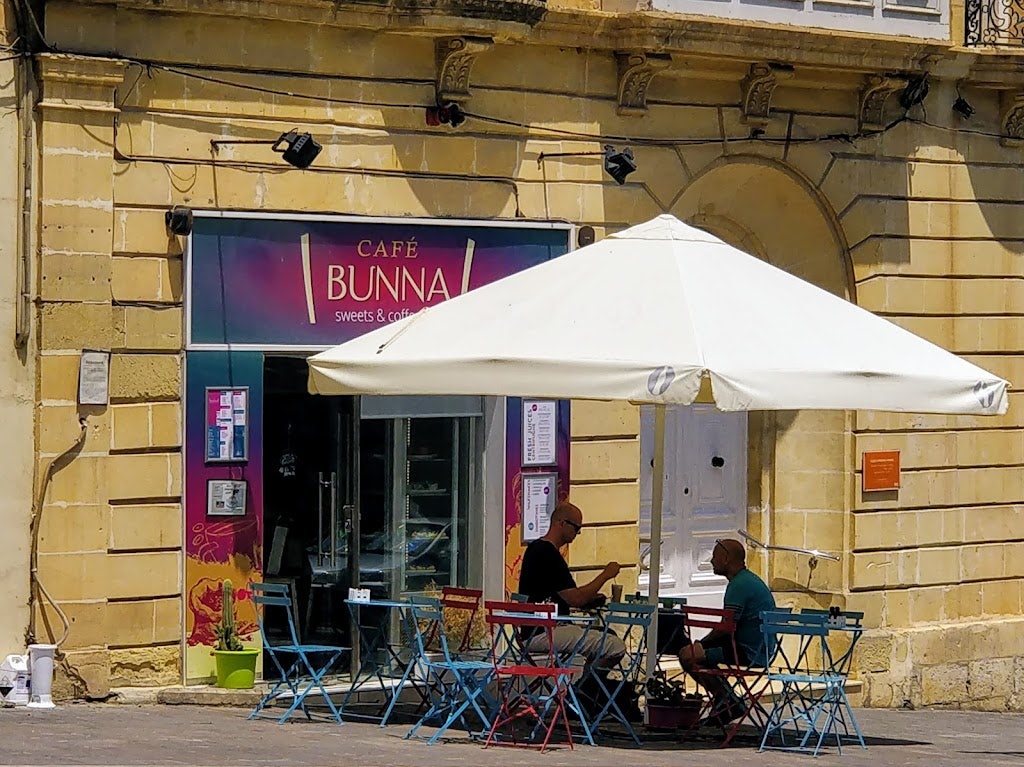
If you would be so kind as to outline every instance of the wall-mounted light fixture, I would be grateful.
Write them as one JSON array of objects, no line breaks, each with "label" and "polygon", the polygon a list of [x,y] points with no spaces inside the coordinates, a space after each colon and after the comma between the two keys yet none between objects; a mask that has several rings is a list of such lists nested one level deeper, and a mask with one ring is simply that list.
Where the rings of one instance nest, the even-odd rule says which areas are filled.
[{"label": "wall-mounted light fixture", "polygon": [[288,163],[296,168],[303,169],[307,168],[322,151],[322,146],[307,132],[299,133],[296,129],[282,134],[277,140],[216,139],[210,141],[211,147],[216,154],[220,145],[237,144],[253,144],[270,145],[274,151],[282,154],[282,158]]},{"label": "wall-mounted light fixture", "polygon": [[976,110],[968,101],[961,96],[958,95],[951,108],[955,112],[961,115],[963,118],[968,119],[972,117]]},{"label": "wall-mounted light fixture", "polygon": [[627,147],[620,152],[616,151],[612,145],[604,145],[602,152],[541,153],[538,157],[538,168],[546,158],[559,157],[602,156],[604,169],[619,185],[623,185],[627,176],[636,170],[637,166],[631,149]]},{"label": "wall-mounted light fixture", "polygon": [[623,185],[627,176],[636,170],[637,166],[631,149],[627,147],[621,152],[617,152],[612,145],[605,145],[604,150],[604,169],[619,185]]},{"label": "wall-mounted light fixture", "polygon": [[447,125],[453,128],[456,128],[466,121],[466,116],[460,105],[455,102],[450,102],[442,105],[427,107],[425,114],[426,124],[430,126]]}]

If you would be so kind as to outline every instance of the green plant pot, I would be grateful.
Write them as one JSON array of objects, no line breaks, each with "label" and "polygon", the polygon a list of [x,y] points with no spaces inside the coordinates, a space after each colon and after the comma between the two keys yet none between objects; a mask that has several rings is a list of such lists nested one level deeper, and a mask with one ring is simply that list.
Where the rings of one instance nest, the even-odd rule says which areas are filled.
[{"label": "green plant pot", "polygon": [[236,689],[250,689],[254,687],[256,666],[260,651],[259,649],[244,649],[239,651],[214,650],[216,670],[216,686],[221,688]]}]

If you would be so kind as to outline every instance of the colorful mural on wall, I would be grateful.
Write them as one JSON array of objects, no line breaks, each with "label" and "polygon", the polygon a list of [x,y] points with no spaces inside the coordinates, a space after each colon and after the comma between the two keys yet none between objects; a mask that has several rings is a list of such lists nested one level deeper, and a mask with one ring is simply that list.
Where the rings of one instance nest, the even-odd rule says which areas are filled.
[{"label": "colorful mural on wall", "polygon": [[[261,576],[263,535],[262,526],[262,386],[263,354],[258,352],[193,351],[186,356],[185,495],[186,678],[190,681],[204,680],[214,676],[214,661],[210,651],[216,642],[213,631],[221,615],[221,583],[226,577],[236,584],[235,600],[238,630],[246,646],[259,647],[255,606],[246,585]],[[207,391],[208,386],[248,387],[247,427],[248,431],[248,460],[210,463],[205,460],[209,442],[208,430]],[[208,482],[219,480],[245,481],[245,514],[241,516],[208,515]]]}]

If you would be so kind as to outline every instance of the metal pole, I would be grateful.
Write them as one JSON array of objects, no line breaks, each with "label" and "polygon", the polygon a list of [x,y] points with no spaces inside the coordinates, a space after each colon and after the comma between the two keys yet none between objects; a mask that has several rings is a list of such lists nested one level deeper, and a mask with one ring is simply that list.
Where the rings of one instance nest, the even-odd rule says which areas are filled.
[{"label": "metal pole", "polygon": [[649,567],[649,603],[655,607],[650,626],[647,644],[646,673],[648,677],[652,675],[657,663],[658,616],[657,607],[659,599],[662,522],[665,449],[666,411],[664,404],[657,404],[655,408],[654,431],[654,452],[652,480],[651,532]]},{"label": "metal pole", "polygon": [[331,517],[330,521],[331,539],[330,552],[332,572],[336,572],[337,568],[338,518],[339,509],[338,504],[337,481],[337,471],[330,471],[330,511]]},{"label": "metal pole", "polygon": [[324,472],[318,472],[317,489],[318,493],[318,522],[317,545],[317,564],[322,568],[325,564],[325,552],[323,544],[323,489],[325,485],[324,476]]}]

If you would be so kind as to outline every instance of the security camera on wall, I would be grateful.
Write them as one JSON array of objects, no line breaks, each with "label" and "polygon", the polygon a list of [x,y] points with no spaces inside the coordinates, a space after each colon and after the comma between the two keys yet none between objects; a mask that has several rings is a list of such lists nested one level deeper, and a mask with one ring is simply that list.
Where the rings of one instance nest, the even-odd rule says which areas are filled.
[{"label": "security camera on wall", "polygon": [[165,213],[165,221],[167,229],[174,235],[186,236],[191,233],[193,226],[193,214],[190,208],[184,207],[175,207]]}]

